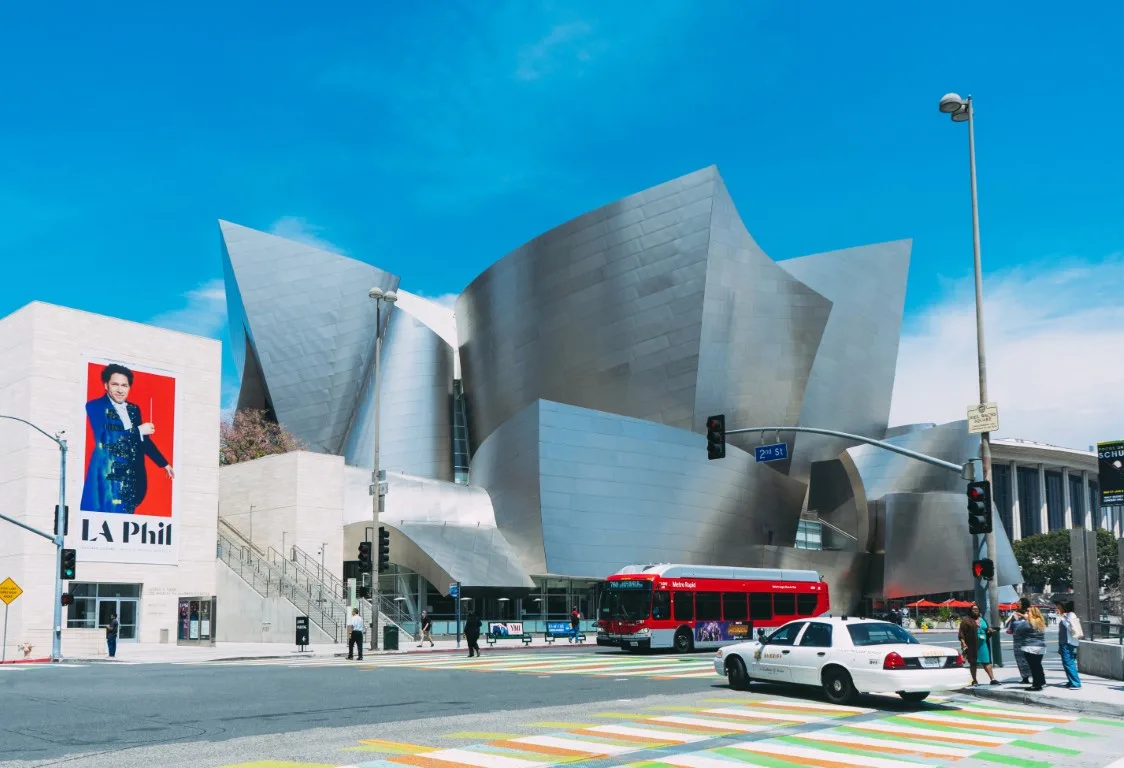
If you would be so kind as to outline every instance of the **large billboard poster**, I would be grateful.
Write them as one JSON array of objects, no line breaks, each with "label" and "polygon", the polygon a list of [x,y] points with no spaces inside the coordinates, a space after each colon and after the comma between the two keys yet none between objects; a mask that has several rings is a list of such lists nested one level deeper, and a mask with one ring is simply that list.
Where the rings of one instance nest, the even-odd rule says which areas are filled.
[{"label": "large billboard poster", "polygon": [[1124,440],[1097,443],[1099,477],[1098,482],[1101,492],[1101,506],[1115,506],[1124,505]]},{"label": "large billboard poster", "polygon": [[172,564],[178,561],[178,542],[175,535],[177,509],[175,487],[176,377],[116,362],[90,361],[86,363],[85,446],[82,468],[83,482],[77,531],[72,521],[69,534],[84,561]]}]

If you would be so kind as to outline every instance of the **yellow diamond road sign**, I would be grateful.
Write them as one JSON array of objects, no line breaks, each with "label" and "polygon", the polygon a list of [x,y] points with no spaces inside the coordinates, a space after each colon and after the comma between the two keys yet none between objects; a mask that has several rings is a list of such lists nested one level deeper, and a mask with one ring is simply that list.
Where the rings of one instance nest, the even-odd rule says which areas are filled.
[{"label": "yellow diamond road sign", "polygon": [[0,583],[0,600],[6,604],[10,604],[18,598],[22,594],[23,590],[9,577]]}]

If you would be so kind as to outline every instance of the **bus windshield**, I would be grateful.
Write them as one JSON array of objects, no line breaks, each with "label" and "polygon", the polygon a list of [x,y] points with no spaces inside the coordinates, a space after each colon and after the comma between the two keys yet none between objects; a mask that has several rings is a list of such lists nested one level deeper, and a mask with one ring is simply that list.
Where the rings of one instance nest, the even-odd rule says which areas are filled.
[{"label": "bus windshield", "polygon": [[651,610],[652,594],[651,581],[609,581],[602,584],[599,607],[599,619],[610,621],[640,621],[648,618]]}]

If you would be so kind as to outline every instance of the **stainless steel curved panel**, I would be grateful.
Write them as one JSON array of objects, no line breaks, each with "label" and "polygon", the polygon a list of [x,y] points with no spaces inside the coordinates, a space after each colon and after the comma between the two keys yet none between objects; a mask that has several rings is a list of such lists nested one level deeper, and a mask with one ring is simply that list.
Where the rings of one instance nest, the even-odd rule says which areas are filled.
[{"label": "stainless steel curved panel", "polygon": [[[716,413],[725,413],[728,427],[794,425],[799,417],[807,383],[833,304],[776,264],[758,246],[747,231],[720,177],[715,184],[702,330],[698,362],[698,384],[695,396],[693,430],[705,433],[705,418]],[[729,437],[728,443],[750,451],[762,438],[754,435],[738,435]]]},{"label": "stainless steel curved panel", "polygon": [[474,449],[519,410],[542,398],[690,428],[692,423],[712,202],[718,173],[712,166],[592,211],[538,237],[496,262],[467,287],[457,301],[456,314],[464,384],[471,410],[470,431]]},{"label": "stainless steel curved panel", "polygon": [[[532,587],[533,582],[521,566],[515,551],[497,528],[490,498],[487,492],[481,488],[393,472],[387,472],[388,489],[379,523],[391,529],[391,561],[414,570],[444,592],[451,579],[469,586],[514,587]],[[371,498],[368,493],[369,473],[350,466],[345,471],[345,526],[371,525]]]},{"label": "stainless steel curved panel", "polygon": [[[799,420],[801,426],[843,431],[880,439],[887,428],[895,375],[911,248],[909,239],[812,255],[778,262],[778,266],[833,302],[831,312],[804,394]],[[789,475],[808,482],[812,462],[834,459],[855,442],[821,435],[797,434],[793,436]]]},{"label": "stainless steel curved panel", "polygon": [[397,287],[399,278],[360,261],[220,220],[227,282],[234,281],[239,291],[227,294],[231,317],[244,317],[278,420],[313,450],[340,455],[364,375],[373,353],[375,303],[366,296],[369,288],[377,285],[388,291]]},{"label": "stainless steel curved panel", "polygon": [[[491,492],[499,527],[516,547],[527,571],[599,578],[635,562],[672,562],[688,564],[745,565],[745,548],[753,544],[793,544],[805,486],[755,462],[752,456],[731,445],[724,461],[707,461],[704,436],[658,423],[546,401],[537,401],[493,433],[477,454],[488,459],[487,469],[473,465],[474,479]],[[497,457],[506,455],[505,446],[538,445],[537,488],[529,486],[525,468],[512,472]],[[545,563],[536,559],[541,545]]]},{"label": "stainless steel curved panel", "polygon": [[[382,349],[380,432],[380,469],[449,481],[453,480],[452,415],[453,349],[425,323],[410,313],[395,307],[386,328]],[[344,446],[343,454],[348,465],[370,468],[373,464],[374,371],[372,366],[366,375]]]}]

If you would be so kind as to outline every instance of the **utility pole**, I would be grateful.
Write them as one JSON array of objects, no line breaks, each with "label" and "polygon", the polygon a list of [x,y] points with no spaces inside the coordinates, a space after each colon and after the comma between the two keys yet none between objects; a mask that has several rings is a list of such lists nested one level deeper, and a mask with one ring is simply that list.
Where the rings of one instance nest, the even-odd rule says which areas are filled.
[{"label": "utility pole", "polygon": [[[372,510],[374,530],[378,530],[383,497],[381,485],[380,468],[380,421],[379,414],[381,407],[380,374],[382,335],[381,306],[384,301],[392,305],[397,299],[397,294],[393,291],[384,291],[377,286],[369,290],[369,297],[376,301],[376,335],[374,356],[373,435]],[[372,628],[370,650],[375,651],[378,647],[379,605],[379,573],[376,564],[371,575]]]},{"label": "utility pole", "polygon": [[56,443],[60,452],[60,470],[58,504],[55,517],[55,532],[54,536],[0,513],[0,518],[49,540],[55,544],[56,550],[54,575],[55,581],[55,596],[53,609],[52,648],[51,658],[53,662],[61,662],[62,602],[63,589],[62,568],[62,554],[65,543],[66,519],[66,466],[68,446],[64,431],[59,431],[53,436],[29,421],[13,416],[0,415],[0,419],[5,419],[20,422],[34,429]]},{"label": "utility pole", "polygon": [[[979,392],[980,406],[988,402],[983,306],[982,274],[974,129],[974,109],[971,94],[965,100],[954,94],[948,94],[940,100],[940,111],[949,114],[954,122],[967,122],[971,201],[975,295]],[[998,605],[998,572],[996,577],[985,582],[977,582],[976,595],[985,595],[988,606],[987,616],[988,624],[997,630],[1001,624]],[[989,432],[983,432],[980,437],[980,456],[983,472],[983,478],[988,484],[992,485],[992,470]],[[994,563],[997,558],[997,546],[995,532],[985,534],[986,557]],[[992,635],[992,659],[997,666],[1002,666],[1000,633],[995,631]]]}]

